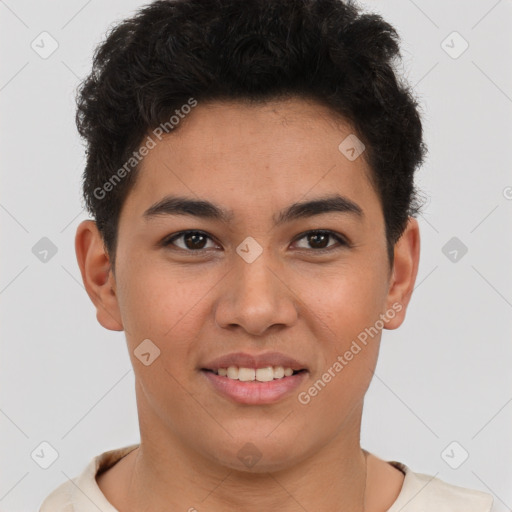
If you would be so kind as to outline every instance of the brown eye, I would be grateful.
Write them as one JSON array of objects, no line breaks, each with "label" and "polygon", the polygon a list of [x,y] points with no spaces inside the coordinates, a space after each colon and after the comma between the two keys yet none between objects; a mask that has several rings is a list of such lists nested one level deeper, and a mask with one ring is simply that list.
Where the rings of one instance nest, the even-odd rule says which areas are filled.
[{"label": "brown eye", "polygon": [[[327,230],[314,230],[302,234],[295,242],[305,239],[308,247],[299,247],[299,249],[305,249],[311,252],[323,253],[338,249],[344,246],[349,246],[349,243],[340,235],[334,232]],[[203,232],[195,230],[190,230],[177,233],[164,239],[161,243],[162,246],[167,247],[174,246],[186,252],[191,253],[205,251],[211,247],[207,247],[208,240],[213,241],[211,237]],[[330,239],[334,240],[338,243],[329,244]],[[179,240],[183,241],[179,244],[175,242]]]},{"label": "brown eye", "polygon": [[311,233],[313,234],[308,234],[307,237],[308,243],[312,244],[312,247],[316,249],[322,249],[327,247],[330,236],[329,234],[321,233]]},{"label": "brown eye", "polygon": [[[163,246],[175,245],[181,249],[191,251],[191,252],[205,250],[206,241],[211,238],[204,233],[200,231],[185,231],[172,236],[171,238],[168,238],[163,241]],[[184,240],[183,241],[183,246],[174,243],[175,241],[180,239]]]},{"label": "brown eye", "polygon": [[[310,231],[302,235],[298,240],[306,239],[307,244],[316,252],[329,251],[336,248],[336,244],[328,244],[329,239],[334,239],[338,242],[338,246],[345,246],[349,244],[345,241],[342,237],[331,231],[323,230],[316,230],[314,231]],[[310,249],[307,246],[306,249]]]}]

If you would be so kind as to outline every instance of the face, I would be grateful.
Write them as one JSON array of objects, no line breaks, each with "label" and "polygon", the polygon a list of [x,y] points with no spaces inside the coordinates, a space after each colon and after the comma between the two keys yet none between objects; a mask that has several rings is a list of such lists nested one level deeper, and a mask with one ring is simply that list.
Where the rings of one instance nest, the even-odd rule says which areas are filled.
[{"label": "face", "polygon": [[[198,104],[175,132],[165,136],[144,158],[136,184],[126,199],[120,216],[115,276],[110,272],[108,280],[93,280],[93,257],[88,271],[87,254],[99,249],[99,234],[86,221],[77,234],[77,252],[87,289],[98,307],[98,320],[108,329],[124,330],[136,378],[141,437],[162,448],[172,442],[210,463],[250,471],[269,471],[291,466],[329,445],[358,442],[362,405],[377,359],[382,328],[392,329],[401,324],[417,270],[418,249],[417,226],[413,220],[397,248],[393,267],[387,257],[384,216],[363,155],[349,159],[338,146],[352,132],[350,126],[316,103],[297,99],[250,106],[233,103]],[[237,381],[214,371],[230,366],[264,370],[255,372],[264,382]],[[170,197],[212,203],[209,207],[180,208],[177,201],[165,203]],[[279,366],[298,372],[284,378]],[[96,245],[84,242],[88,228]],[[252,379],[251,371],[240,370],[239,377]],[[315,201],[308,209],[296,205]],[[243,353],[245,358],[228,358]]]}]

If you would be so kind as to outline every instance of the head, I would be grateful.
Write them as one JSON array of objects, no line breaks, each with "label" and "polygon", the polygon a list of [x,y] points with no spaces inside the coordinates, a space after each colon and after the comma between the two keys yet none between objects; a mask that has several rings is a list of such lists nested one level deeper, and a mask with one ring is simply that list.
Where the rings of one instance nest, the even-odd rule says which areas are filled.
[{"label": "head", "polygon": [[[107,329],[124,330],[136,378],[141,436],[144,430],[161,444],[172,435],[183,447],[209,460],[244,469],[238,453],[249,441],[263,455],[255,469],[281,468],[315,453],[348,429],[355,437],[364,397],[377,360],[382,329],[394,329],[403,322],[416,276],[419,256],[418,207],[413,177],[425,154],[418,108],[411,92],[393,67],[400,54],[396,31],[377,15],[361,13],[353,3],[336,0],[245,0],[182,0],[153,2],[113,28],[95,53],[92,71],[79,89],[77,125],[87,144],[87,162],[83,178],[84,199],[93,221],[84,221],[77,230],[76,251],[85,286],[96,307],[98,321]],[[264,404],[238,403],[214,392],[203,370],[213,359],[233,352],[266,353],[272,350],[294,357],[304,368],[299,387],[285,398]],[[151,353],[148,366],[138,357],[144,339],[143,350]],[[278,424],[289,411],[295,412],[279,429]]]}]

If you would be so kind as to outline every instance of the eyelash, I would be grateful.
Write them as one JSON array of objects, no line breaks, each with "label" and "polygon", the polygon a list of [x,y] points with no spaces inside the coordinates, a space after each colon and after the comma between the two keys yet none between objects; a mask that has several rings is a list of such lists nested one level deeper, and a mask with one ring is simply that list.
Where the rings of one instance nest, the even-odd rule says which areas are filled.
[{"label": "eyelash", "polygon": [[[350,247],[350,245],[345,238],[335,232],[328,230],[311,230],[303,233],[294,240],[294,243],[312,234],[318,234],[330,236],[336,240],[339,244],[338,246],[335,245],[327,248],[319,249],[299,249],[299,251],[312,251],[316,253],[323,254],[329,253],[335,250],[337,250],[343,247]],[[172,235],[165,238],[160,244],[164,247],[169,247],[176,240],[188,234],[198,234],[208,238],[208,239],[213,240],[207,233],[199,230],[186,230]],[[200,254],[210,249],[200,249],[196,250],[184,249],[180,247],[177,247],[179,250],[193,254]]]}]

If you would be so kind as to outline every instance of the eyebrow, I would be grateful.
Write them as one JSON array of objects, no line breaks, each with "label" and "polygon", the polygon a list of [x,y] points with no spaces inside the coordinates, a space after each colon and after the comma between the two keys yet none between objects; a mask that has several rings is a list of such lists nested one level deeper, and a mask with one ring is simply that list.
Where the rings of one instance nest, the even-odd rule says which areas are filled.
[{"label": "eyebrow", "polygon": [[[219,221],[229,225],[234,216],[234,212],[223,208],[209,201],[203,200],[196,200],[180,196],[168,195],[147,209],[143,214],[143,218],[147,221],[160,216],[173,215],[184,215]],[[341,213],[348,213],[360,218],[364,216],[362,208],[356,203],[346,197],[335,194],[308,201],[293,203],[273,217],[274,226],[278,226],[297,219],[307,218],[326,213],[336,212]]]}]

